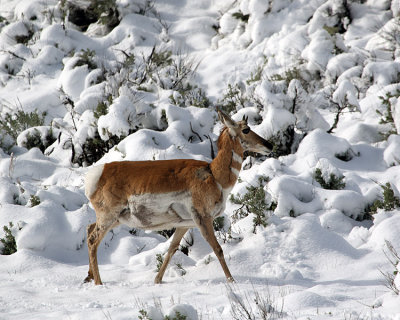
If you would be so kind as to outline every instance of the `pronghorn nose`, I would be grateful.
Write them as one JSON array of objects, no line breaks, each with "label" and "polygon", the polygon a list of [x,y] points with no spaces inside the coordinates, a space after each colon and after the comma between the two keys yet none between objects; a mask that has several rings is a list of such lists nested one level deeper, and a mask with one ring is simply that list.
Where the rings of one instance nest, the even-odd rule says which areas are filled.
[{"label": "pronghorn nose", "polygon": [[273,147],[273,145],[269,142],[266,140],[264,140],[263,145],[268,149],[271,151],[272,151]]}]

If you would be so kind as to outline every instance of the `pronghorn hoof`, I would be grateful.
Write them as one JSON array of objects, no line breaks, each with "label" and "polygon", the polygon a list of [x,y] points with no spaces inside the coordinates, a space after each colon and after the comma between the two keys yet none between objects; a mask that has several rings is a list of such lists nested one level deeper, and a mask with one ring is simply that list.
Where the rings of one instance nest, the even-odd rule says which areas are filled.
[{"label": "pronghorn hoof", "polygon": [[162,283],[162,279],[155,278],[154,283],[157,284],[161,284]]}]

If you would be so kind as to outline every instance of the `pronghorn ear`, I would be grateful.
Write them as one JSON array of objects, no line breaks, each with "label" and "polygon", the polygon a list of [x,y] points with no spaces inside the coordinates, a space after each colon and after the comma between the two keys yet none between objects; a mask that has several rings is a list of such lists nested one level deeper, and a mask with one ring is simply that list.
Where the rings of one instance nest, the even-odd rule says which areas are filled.
[{"label": "pronghorn ear", "polygon": [[218,115],[221,122],[227,127],[233,129],[238,127],[237,123],[233,120],[226,114],[220,110],[216,110],[218,111]]}]

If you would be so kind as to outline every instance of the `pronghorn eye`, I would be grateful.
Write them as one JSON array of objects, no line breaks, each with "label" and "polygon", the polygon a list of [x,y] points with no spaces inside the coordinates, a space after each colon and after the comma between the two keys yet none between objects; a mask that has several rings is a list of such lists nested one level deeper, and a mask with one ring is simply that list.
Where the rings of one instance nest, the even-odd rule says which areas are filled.
[{"label": "pronghorn eye", "polygon": [[245,134],[248,134],[250,132],[250,128],[246,128],[241,131]]}]

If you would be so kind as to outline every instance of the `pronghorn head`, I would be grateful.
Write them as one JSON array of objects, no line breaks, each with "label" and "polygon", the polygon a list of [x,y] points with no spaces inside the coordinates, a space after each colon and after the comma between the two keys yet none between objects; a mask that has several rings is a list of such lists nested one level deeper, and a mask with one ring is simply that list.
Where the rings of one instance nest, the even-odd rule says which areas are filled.
[{"label": "pronghorn head", "polygon": [[247,123],[248,117],[243,116],[242,120],[237,122],[233,120],[226,114],[220,110],[218,110],[219,119],[226,126],[231,137],[234,138],[238,137],[241,144],[244,150],[247,151],[268,155],[272,152],[273,145],[266,140],[261,137],[251,130]]}]

